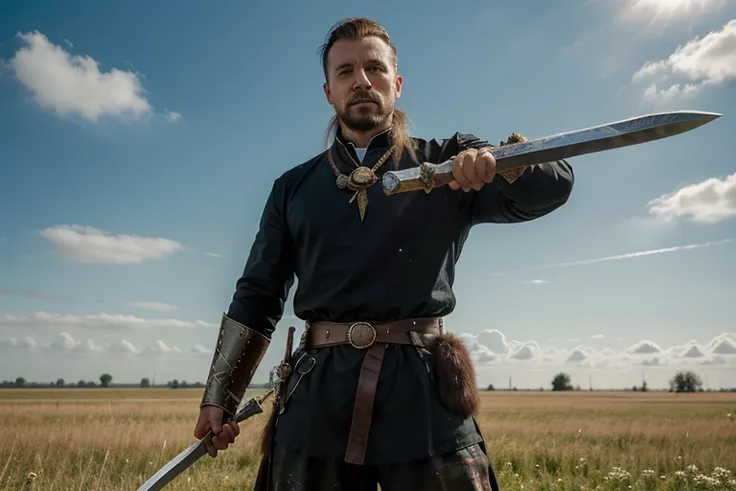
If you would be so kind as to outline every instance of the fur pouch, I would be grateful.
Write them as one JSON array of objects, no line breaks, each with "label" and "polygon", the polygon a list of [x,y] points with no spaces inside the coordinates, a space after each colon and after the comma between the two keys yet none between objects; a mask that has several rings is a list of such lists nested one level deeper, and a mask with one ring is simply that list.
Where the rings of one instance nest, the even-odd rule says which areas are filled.
[{"label": "fur pouch", "polygon": [[436,385],[440,400],[447,409],[466,417],[475,416],[480,406],[480,396],[476,383],[476,376],[474,366],[469,351],[461,340],[449,333],[444,333],[437,337],[432,344],[433,371]]}]

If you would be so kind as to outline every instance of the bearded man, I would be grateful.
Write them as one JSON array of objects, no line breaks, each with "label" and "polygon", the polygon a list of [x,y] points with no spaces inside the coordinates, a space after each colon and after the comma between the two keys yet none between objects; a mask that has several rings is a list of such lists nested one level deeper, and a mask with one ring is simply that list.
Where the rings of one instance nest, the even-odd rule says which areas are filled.
[{"label": "bearded man", "polygon": [[[455,266],[471,227],[478,224],[527,222],[548,214],[566,202],[574,184],[573,171],[564,160],[497,176],[490,143],[471,134],[458,132],[446,139],[425,140],[407,135],[404,114],[394,106],[402,91],[396,50],[384,28],[369,19],[347,19],[332,28],[323,47],[324,95],[336,112],[329,129],[335,136],[326,151],[283,173],[272,185],[252,248],[221,326],[195,432],[197,439],[213,429],[212,457],[233,443],[240,430],[232,417],[268,346],[296,276],[299,280],[294,299],[294,313],[305,322],[305,330],[289,364],[264,441],[264,454],[255,489],[273,491],[376,490],[379,483],[383,491],[498,490],[485,441],[476,422],[479,396],[469,352],[459,340],[444,330],[442,319],[453,311]],[[439,163],[453,157],[453,182],[429,193],[415,192],[386,196],[376,184],[387,169],[406,169],[425,161]]]}]

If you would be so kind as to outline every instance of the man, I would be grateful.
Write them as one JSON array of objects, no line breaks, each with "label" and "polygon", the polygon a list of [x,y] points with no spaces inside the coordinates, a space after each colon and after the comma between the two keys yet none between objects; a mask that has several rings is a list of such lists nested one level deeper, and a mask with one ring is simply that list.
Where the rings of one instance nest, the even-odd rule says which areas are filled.
[{"label": "man", "polygon": [[[454,268],[472,226],[484,223],[511,223],[529,221],[548,214],[566,202],[573,186],[573,172],[566,162],[549,163],[502,176],[496,174],[490,143],[462,132],[444,140],[426,140],[408,136],[404,127],[406,116],[394,106],[402,91],[395,49],[383,27],[367,19],[347,19],[332,29],[323,48],[324,94],[336,112],[329,128],[335,139],[326,151],[282,174],[273,185],[245,268],[222,324],[195,434],[200,439],[210,428],[216,433],[210,453],[214,456],[233,442],[240,431],[232,416],[268,345],[296,275],[299,281],[294,300],[294,313],[306,322],[303,337],[292,359],[264,444],[264,457],[255,489],[272,491],[365,490],[402,490],[449,491],[498,489],[485,444],[475,420],[479,397],[469,353],[459,340],[444,331],[441,318],[454,310]],[[385,170],[412,167],[423,161],[438,163],[454,156],[452,183],[428,193],[416,192],[385,196],[377,183]]]}]

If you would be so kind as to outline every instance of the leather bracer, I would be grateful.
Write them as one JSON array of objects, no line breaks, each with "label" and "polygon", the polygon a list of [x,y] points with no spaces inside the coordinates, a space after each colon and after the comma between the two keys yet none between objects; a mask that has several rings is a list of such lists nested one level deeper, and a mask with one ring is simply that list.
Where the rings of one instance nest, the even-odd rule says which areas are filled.
[{"label": "leather bracer", "polygon": [[223,314],[208,378],[200,407],[207,405],[212,405],[222,408],[226,418],[234,417],[241,400],[268,348],[271,341],[261,334],[237,322]]}]

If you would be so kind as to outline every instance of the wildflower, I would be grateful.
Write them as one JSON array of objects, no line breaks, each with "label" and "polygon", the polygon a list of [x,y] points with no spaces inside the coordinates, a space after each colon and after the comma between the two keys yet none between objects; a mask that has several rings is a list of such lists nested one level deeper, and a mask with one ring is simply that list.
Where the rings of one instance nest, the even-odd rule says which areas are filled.
[{"label": "wildflower", "polygon": [[650,469],[644,469],[641,474],[642,478],[645,478],[650,479],[655,477],[656,475],[655,471]]},{"label": "wildflower", "polygon": [[631,480],[631,476],[629,472],[624,470],[619,467],[613,467],[612,469],[604,478],[605,481],[610,481],[623,483],[624,482],[628,482]]},{"label": "wildflower", "polygon": [[720,487],[721,484],[719,480],[703,474],[699,474],[693,478],[693,483],[699,487],[708,489]]}]

